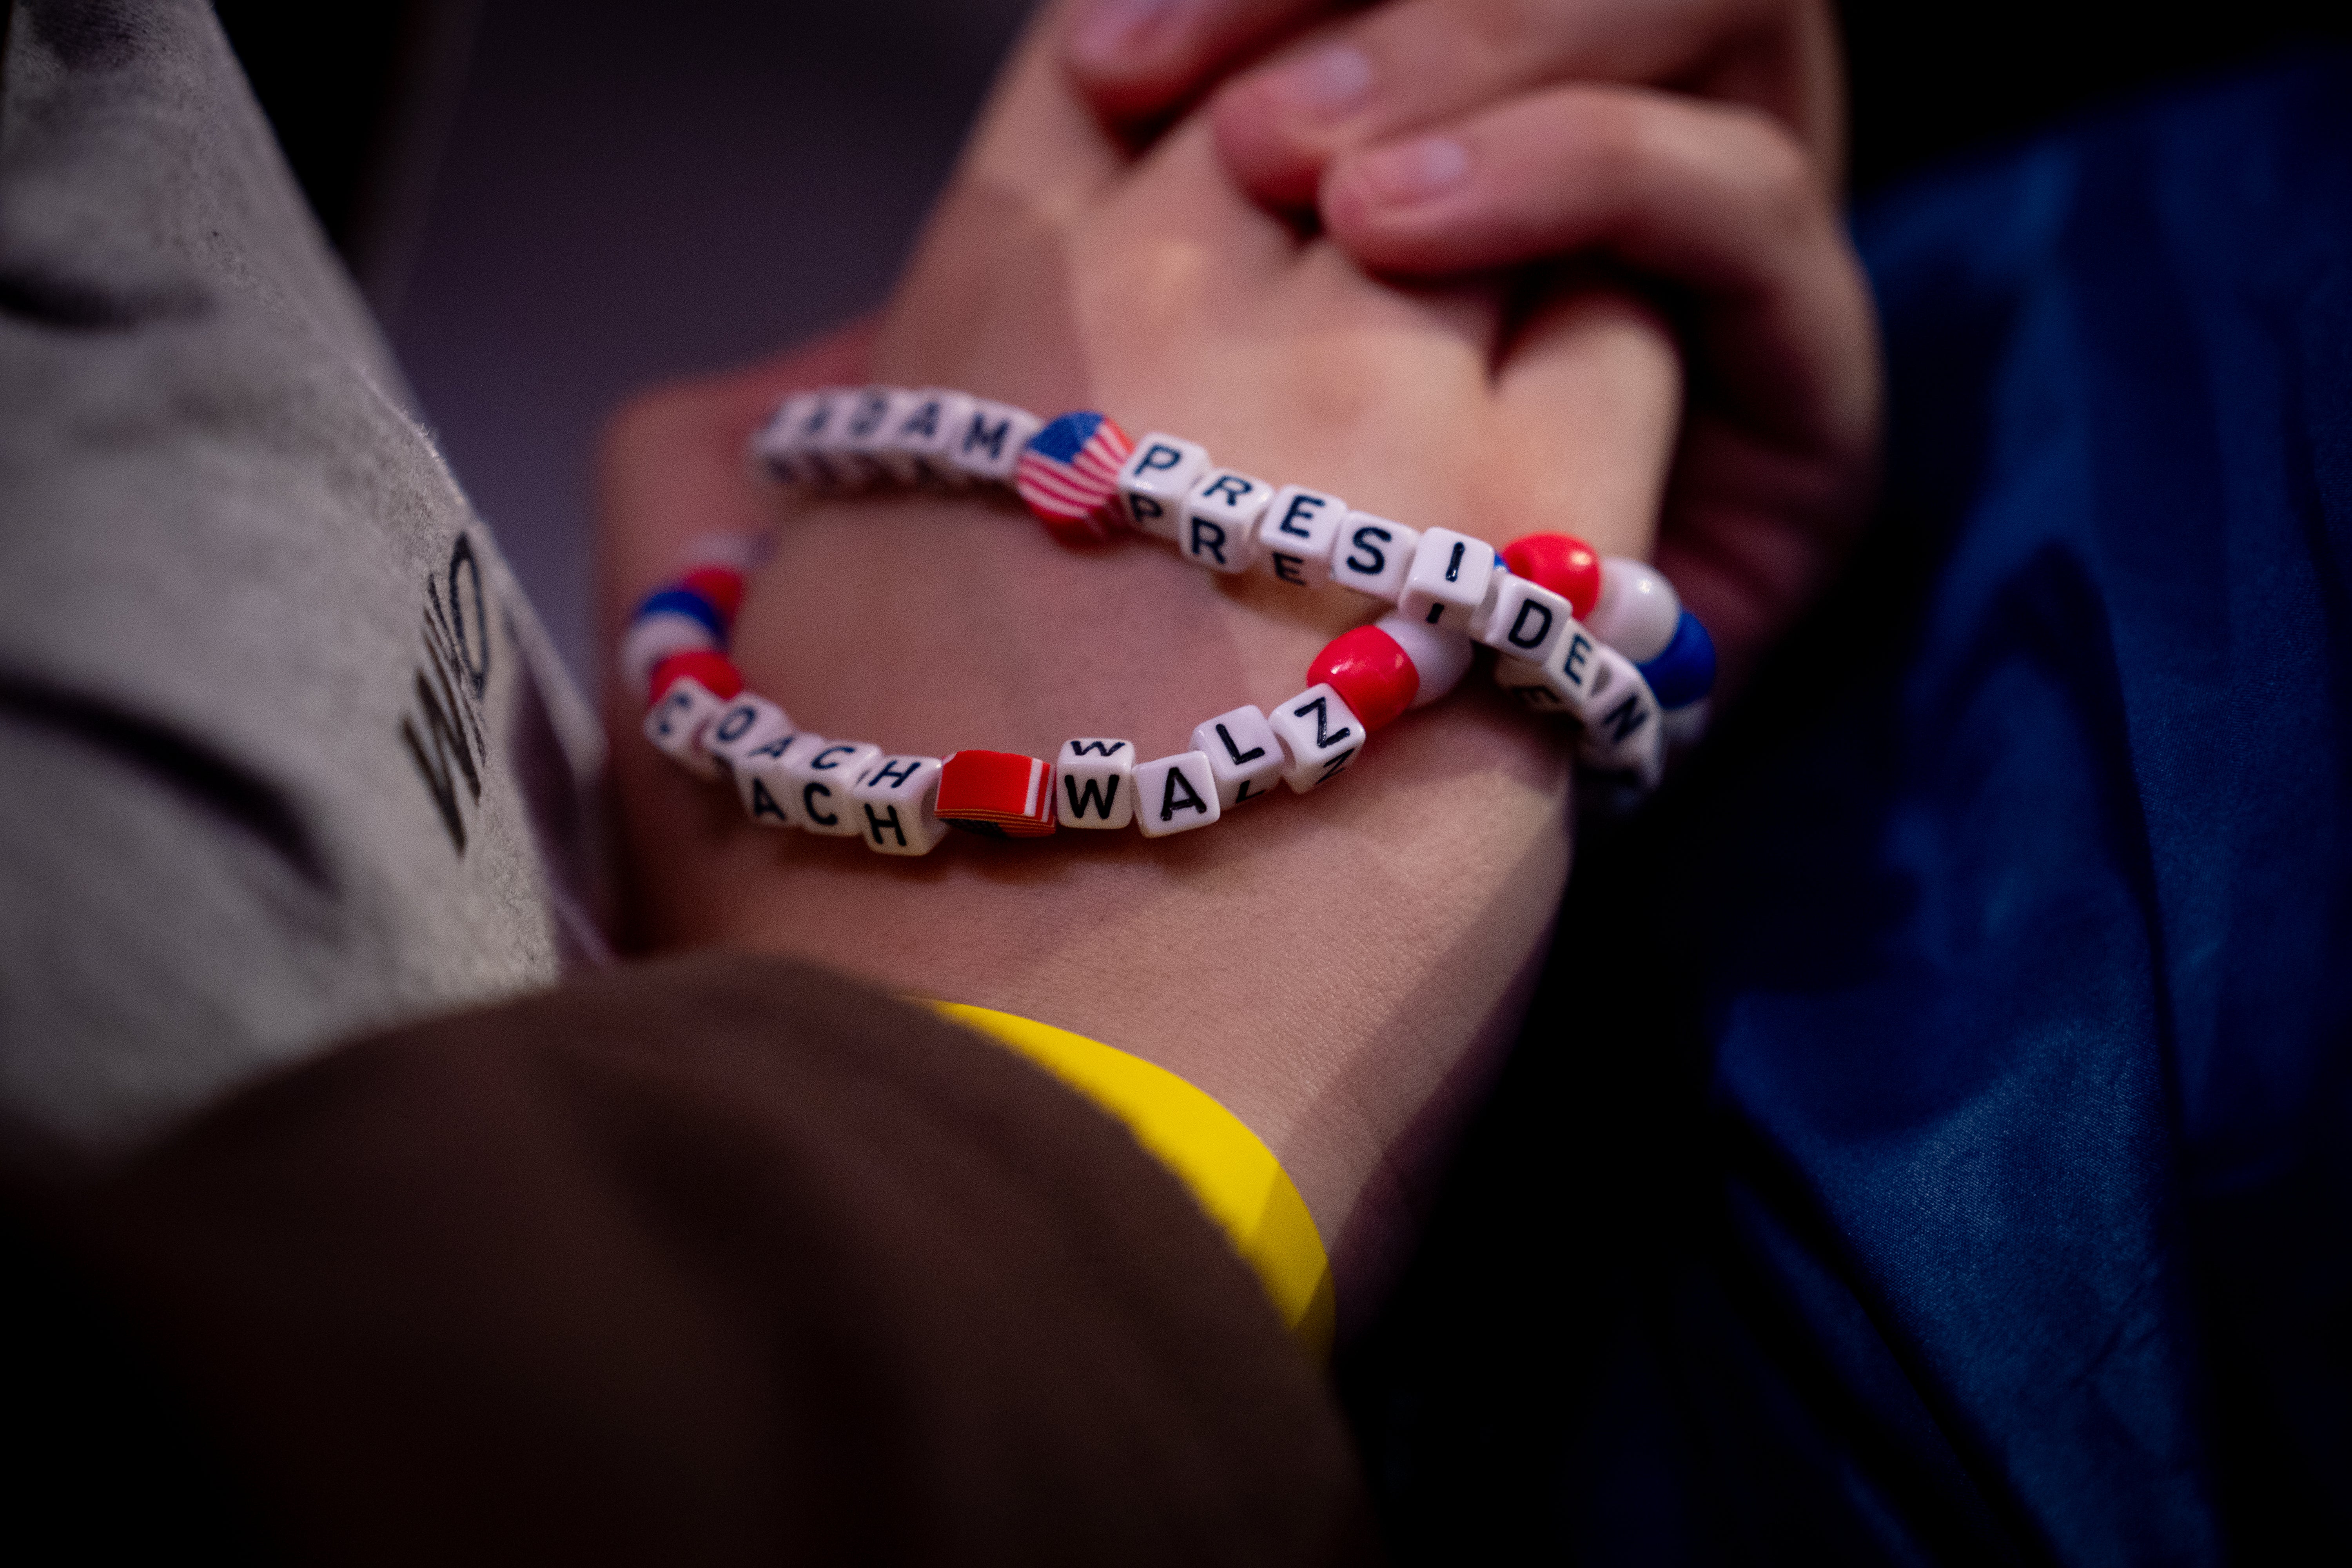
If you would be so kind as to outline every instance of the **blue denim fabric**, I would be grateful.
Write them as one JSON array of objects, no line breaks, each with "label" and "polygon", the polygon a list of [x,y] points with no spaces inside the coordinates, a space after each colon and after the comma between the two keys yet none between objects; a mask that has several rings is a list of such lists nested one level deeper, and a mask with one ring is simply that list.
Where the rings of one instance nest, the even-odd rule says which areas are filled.
[{"label": "blue denim fabric", "polygon": [[1414,1270],[1342,1378],[1401,1554],[1409,1560],[2208,1563],[2231,1558],[2352,1561],[2352,56],[2312,55],[2216,86],[2105,115],[1894,194],[1857,224],[1885,324],[1893,416],[1888,496],[1855,568],[1664,796],[1622,831],[1587,844],[1537,1015],[1452,1178]]}]

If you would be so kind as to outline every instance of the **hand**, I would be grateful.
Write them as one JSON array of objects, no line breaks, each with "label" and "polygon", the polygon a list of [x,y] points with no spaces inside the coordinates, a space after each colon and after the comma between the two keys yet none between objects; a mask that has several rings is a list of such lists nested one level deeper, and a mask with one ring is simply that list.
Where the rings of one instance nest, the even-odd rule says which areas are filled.
[{"label": "hand", "polygon": [[[1837,184],[1844,157],[1843,84],[1833,18],[1826,0],[1399,0],[1368,8],[1341,0],[1097,0],[1078,12],[1065,57],[1075,81],[1099,114],[1115,122],[1148,121],[1163,117],[1242,68],[1223,87],[1216,110],[1221,142],[1234,173],[1255,195],[1272,204],[1309,203],[1333,158],[1551,85],[1588,82],[1671,88],[1700,100],[1749,107],[1779,121],[1801,143],[1829,185]],[[1313,47],[1286,48],[1270,64],[1254,58],[1313,28]]]},{"label": "hand", "polygon": [[[1843,120],[1833,28],[1819,0],[1398,0],[1330,25],[1221,88],[1212,110],[1225,163],[1261,199],[1275,205],[1317,199],[1327,235],[1358,261],[1394,276],[1432,279],[1577,257],[1604,257],[1671,304],[1691,368],[1691,403],[1663,519],[1659,562],[1717,638],[1731,688],[1824,584],[1862,521],[1874,488],[1883,399],[1869,293],[1835,209]],[[1100,112],[1150,116],[1192,94],[1237,56],[1339,9],[1301,0],[1195,0],[1139,8],[1109,0],[1081,19],[1066,58]]]},{"label": "hand", "polygon": [[[892,988],[1003,1007],[1088,1034],[1169,1066],[1234,1108],[1285,1160],[1333,1245],[1344,1312],[1361,1310],[1401,1248],[1434,1152],[1515,1026],[1568,870],[1567,757],[1559,736],[1506,706],[1475,672],[1455,698],[1381,732],[1349,775],[1309,796],[1278,795],[1182,838],[1065,833],[1044,846],[951,840],[919,862],[746,825],[724,791],[695,785],[636,738],[637,713],[614,694],[615,767],[644,939],[655,945],[718,942],[812,957]],[[1017,55],[871,344],[870,374],[887,382],[958,385],[1042,410],[1101,406],[1137,434],[1160,427],[1203,441],[1220,460],[1276,479],[1328,485],[1362,509],[1490,537],[1564,525],[1612,550],[1645,551],[1674,437],[1678,366],[1655,320],[1617,293],[1563,294],[1524,320],[1488,282],[1410,289],[1373,280],[1328,240],[1302,240],[1233,188],[1198,118],[1135,160],[1100,130],[1058,69],[1060,15],[1049,12]],[[969,499],[875,497],[798,509],[741,609],[735,650],[749,680],[816,731],[932,754],[977,744],[1051,756],[1067,735],[1126,734],[1147,758],[1188,749],[1191,727],[1226,708],[1289,696],[1320,644],[1369,612],[1362,601],[1201,572],[1146,540],[1072,551],[1017,512]],[[756,516],[740,443],[804,367],[787,361],[645,396],[616,421],[603,453],[602,513],[609,632],[688,537]]]}]

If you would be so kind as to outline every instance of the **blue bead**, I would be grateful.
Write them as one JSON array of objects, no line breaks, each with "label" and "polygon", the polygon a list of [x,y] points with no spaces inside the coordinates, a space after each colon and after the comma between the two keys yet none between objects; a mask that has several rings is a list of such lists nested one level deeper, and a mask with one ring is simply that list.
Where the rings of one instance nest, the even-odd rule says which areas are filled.
[{"label": "blue bead", "polygon": [[657,613],[671,613],[682,615],[699,622],[709,631],[717,646],[725,647],[728,638],[728,629],[725,619],[715,605],[700,594],[684,587],[672,586],[653,592],[640,604],[633,619],[640,619]]},{"label": "blue bead", "polygon": [[1663,710],[1681,709],[1709,695],[1717,675],[1717,655],[1711,637],[1692,612],[1684,608],[1668,646],[1653,659],[1638,667]]}]

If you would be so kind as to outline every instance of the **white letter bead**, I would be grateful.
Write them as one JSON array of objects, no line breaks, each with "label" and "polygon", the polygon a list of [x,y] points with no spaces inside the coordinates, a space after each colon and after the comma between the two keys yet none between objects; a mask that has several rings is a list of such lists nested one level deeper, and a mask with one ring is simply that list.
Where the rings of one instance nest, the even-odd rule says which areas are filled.
[{"label": "white letter bead", "polygon": [[851,800],[851,788],[863,773],[884,755],[878,746],[870,743],[836,741],[803,752],[798,750],[786,761],[783,776],[795,795],[793,808],[796,825],[814,834],[838,837],[860,836],[865,826]]},{"label": "white letter bead", "polygon": [[1601,589],[1587,625],[1593,635],[1636,664],[1654,658],[1666,648],[1677,628],[1681,609],[1676,594],[1664,577],[1643,563],[1625,558],[1604,557],[1601,563]]},{"label": "white letter bead", "polygon": [[1148,838],[1167,836],[1214,824],[1223,814],[1208,757],[1198,751],[1172,755],[1138,765],[1133,772],[1137,825]]},{"label": "white letter bead", "polygon": [[1601,657],[1610,651],[1583,626],[1572,620],[1540,668],[1564,711],[1580,722],[1583,722],[1614,675]]},{"label": "white letter bead", "polygon": [[866,481],[872,482],[895,477],[886,455],[897,421],[911,409],[915,399],[913,393],[889,387],[869,386],[856,393],[842,428],[842,446],[859,468]]},{"label": "white letter bead", "polygon": [[1495,551],[1486,542],[1450,530],[1435,529],[1423,534],[1399,600],[1400,613],[1427,626],[1465,633],[1485,602],[1495,576]]},{"label": "white letter bead", "polygon": [[1373,625],[1398,644],[1414,667],[1419,683],[1408,709],[1427,707],[1453,690],[1468,669],[1474,654],[1470,638],[1460,633],[1408,617],[1400,611],[1381,616]]},{"label": "white letter bead", "polygon": [[730,765],[747,818],[761,826],[781,828],[805,827],[798,789],[789,775],[790,764],[831,743],[823,737],[805,732],[787,732],[752,745],[738,747],[731,752]]},{"label": "white letter bead", "polygon": [[1132,743],[1125,740],[1087,738],[1066,741],[1055,764],[1058,824],[1065,827],[1088,829],[1123,829],[1133,822],[1135,795],[1133,781],[1136,755]]},{"label": "white letter bead", "polygon": [[852,489],[863,481],[864,466],[849,453],[845,426],[860,396],[860,388],[828,388],[814,394],[794,443],[803,463],[822,488]]},{"label": "white letter bead", "polygon": [[652,671],[662,660],[677,653],[713,649],[717,641],[709,627],[700,619],[675,611],[659,611],[635,618],[625,631],[620,648],[619,664],[625,689],[642,701],[648,693]]},{"label": "white letter bead", "polygon": [[746,691],[726,705],[702,734],[701,746],[720,772],[733,774],[737,754],[793,732],[794,727],[788,714],[774,703]]},{"label": "white letter bead", "polygon": [[1592,694],[1579,747],[1581,757],[1594,767],[1634,774],[1643,789],[1655,785],[1663,771],[1664,739],[1659,708],[1644,679],[1625,654],[1603,645],[1596,653],[1597,669],[1591,682]]},{"label": "white letter bead", "polygon": [[1280,705],[1269,721],[1290,757],[1283,778],[1296,793],[1306,794],[1341,772],[1359,752],[1365,735],[1364,726],[1329,684],[1318,684]]},{"label": "white letter bead", "polygon": [[787,398],[754,435],[750,444],[750,455],[756,470],[775,482],[786,485],[808,484],[813,479],[801,461],[797,443],[798,430],[816,395],[803,393]]},{"label": "white letter bead", "polygon": [[1204,474],[1187,494],[1182,506],[1182,530],[1178,541],[1181,552],[1199,564],[1222,573],[1238,574],[1251,565],[1255,548],[1252,532],[1273,494],[1273,486],[1229,469],[1213,469]]},{"label": "white letter bead", "polygon": [[1282,742],[1259,709],[1244,705],[1198,725],[1191,737],[1195,750],[1208,757],[1221,810],[1230,810],[1241,804],[1267,795],[1287,768],[1288,757]]},{"label": "white letter bead", "polygon": [[1025,411],[1007,405],[974,398],[961,429],[954,433],[945,454],[950,463],[969,479],[980,481],[1009,483],[1024,446],[1043,426],[1043,421]]},{"label": "white letter bead", "polygon": [[1339,529],[1349,514],[1345,502],[1336,496],[1296,486],[1286,486],[1275,494],[1263,515],[1258,531],[1260,559],[1275,580],[1307,588],[1319,588],[1329,579],[1331,557]]},{"label": "white letter bead", "polygon": [[702,732],[728,704],[689,677],[673,680],[661,700],[647,711],[643,731],[653,745],[696,775],[706,779],[717,777],[717,766],[700,747]]},{"label": "white letter bead", "polygon": [[1139,441],[1117,477],[1119,510],[1130,526],[1138,531],[1173,542],[1181,542],[1183,498],[1211,464],[1205,447],[1157,431]]},{"label": "white letter bead", "polygon": [[949,833],[948,826],[935,814],[940,763],[938,758],[917,756],[884,756],[877,761],[848,789],[849,804],[868,848],[889,856],[920,856],[929,853]]},{"label": "white letter bead", "polygon": [[879,456],[895,479],[903,483],[955,486],[964,482],[964,475],[949,461],[946,455],[952,441],[969,424],[973,399],[963,394],[943,389],[927,389],[906,395],[906,400],[893,414],[887,441]]},{"label": "white letter bead", "polygon": [[1539,666],[1553,650],[1573,620],[1572,606],[1564,596],[1524,578],[1506,574],[1499,576],[1495,591],[1470,630],[1471,638],[1496,649],[1502,655]]},{"label": "white letter bead", "polygon": [[1391,604],[1397,601],[1419,544],[1420,535],[1416,530],[1369,513],[1355,511],[1346,517],[1336,541],[1330,574],[1332,582]]},{"label": "white letter bead", "polygon": [[1568,710],[1550,677],[1543,668],[1506,656],[1496,658],[1494,673],[1497,685],[1531,711],[1565,716]]}]

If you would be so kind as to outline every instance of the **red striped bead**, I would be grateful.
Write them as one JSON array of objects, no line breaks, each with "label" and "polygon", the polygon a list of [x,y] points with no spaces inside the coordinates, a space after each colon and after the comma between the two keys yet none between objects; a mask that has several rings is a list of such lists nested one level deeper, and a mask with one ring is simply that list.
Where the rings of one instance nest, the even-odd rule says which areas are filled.
[{"label": "red striped bead", "polygon": [[1343,634],[1326,646],[1310,665],[1307,678],[1309,685],[1328,683],[1370,731],[1380,730],[1406,710],[1418,691],[1420,678],[1414,664],[1397,640],[1375,626],[1364,626]]},{"label": "red striped bead", "polygon": [[1601,563],[1596,552],[1582,541],[1568,535],[1548,533],[1525,536],[1506,545],[1501,552],[1505,563],[1512,574],[1568,598],[1574,616],[1580,620],[1589,617],[1599,599],[1601,584]]},{"label": "red striped bead", "polygon": [[659,702],[670,685],[679,679],[692,679],[721,700],[730,700],[741,692],[744,681],[728,656],[709,650],[692,650],[671,655],[656,665],[651,674],[648,707]]},{"label": "red striped bead", "polygon": [[741,572],[724,566],[706,565],[688,572],[679,580],[679,585],[701,595],[730,623],[738,613],[744,590],[745,579]]}]

